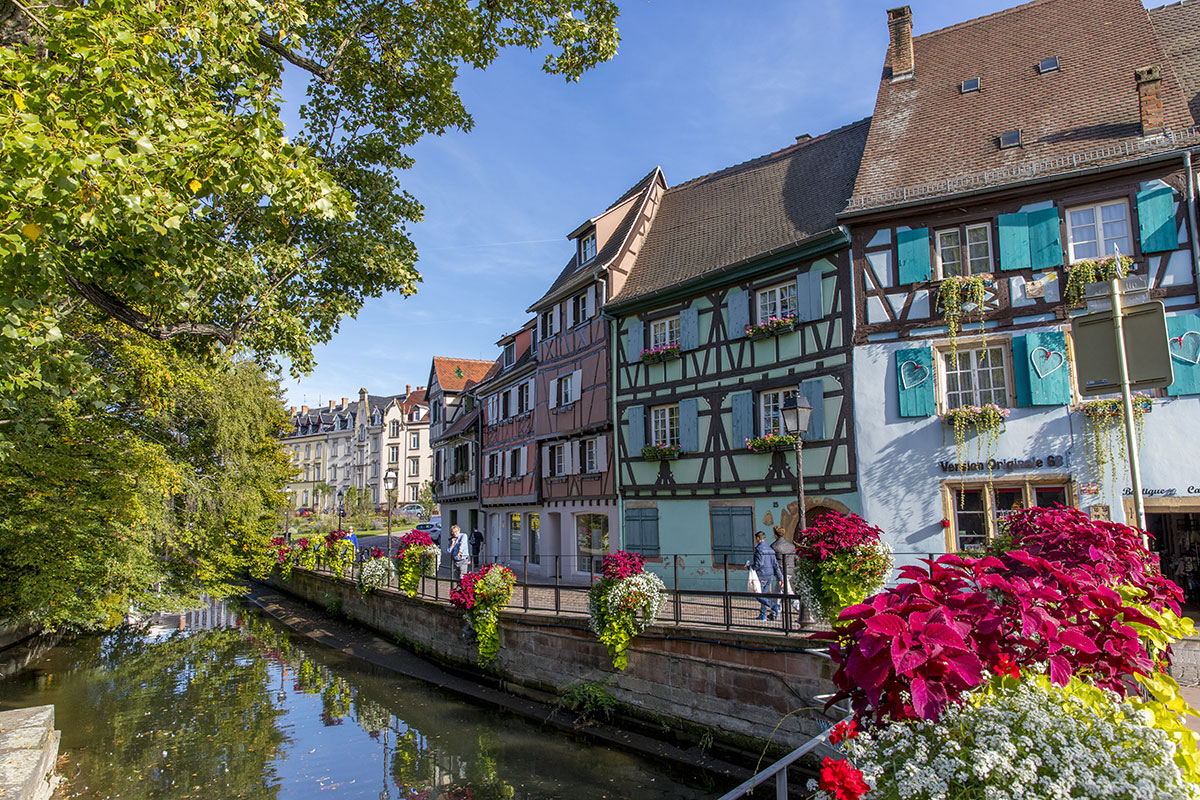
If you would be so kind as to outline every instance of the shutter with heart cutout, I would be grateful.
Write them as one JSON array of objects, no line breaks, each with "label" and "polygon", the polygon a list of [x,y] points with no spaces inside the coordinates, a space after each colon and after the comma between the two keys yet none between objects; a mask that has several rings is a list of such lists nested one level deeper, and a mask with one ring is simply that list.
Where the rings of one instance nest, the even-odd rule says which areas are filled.
[{"label": "shutter with heart cutout", "polygon": [[1068,362],[1064,331],[1041,331],[1014,336],[1012,340],[1012,348],[1017,405],[1021,407],[1070,404],[1071,400],[1070,367]]},{"label": "shutter with heart cutout", "polygon": [[928,347],[897,350],[896,355],[896,369],[900,417],[921,417],[933,415],[936,409],[932,349]]},{"label": "shutter with heart cutout", "polygon": [[1167,317],[1168,343],[1174,377],[1174,381],[1167,391],[1169,396],[1200,394],[1200,314],[1179,314]]}]

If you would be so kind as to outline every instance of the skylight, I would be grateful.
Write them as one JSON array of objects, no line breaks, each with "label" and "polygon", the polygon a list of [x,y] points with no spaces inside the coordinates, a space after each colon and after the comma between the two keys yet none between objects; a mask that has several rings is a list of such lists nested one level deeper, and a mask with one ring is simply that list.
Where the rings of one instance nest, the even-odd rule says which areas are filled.
[{"label": "skylight", "polygon": [[999,149],[1005,149],[1020,146],[1021,142],[1021,132],[1018,128],[1017,130],[1008,131],[1001,134],[999,138]]},{"label": "skylight", "polygon": [[1038,68],[1039,73],[1043,74],[1056,71],[1059,71],[1059,64],[1057,56],[1041,60],[1039,63]]},{"label": "skylight", "polygon": [[977,76],[976,78],[972,78],[962,81],[960,88],[960,93],[963,94],[980,91],[980,80]]}]

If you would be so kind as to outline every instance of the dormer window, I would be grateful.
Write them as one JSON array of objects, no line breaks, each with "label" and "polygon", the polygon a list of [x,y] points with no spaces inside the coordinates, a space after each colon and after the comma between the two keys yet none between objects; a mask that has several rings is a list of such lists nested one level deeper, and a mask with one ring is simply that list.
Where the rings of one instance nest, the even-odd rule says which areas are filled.
[{"label": "dormer window", "polygon": [[960,93],[965,94],[980,91],[980,79],[977,77],[962,81],[960,85]]},{"label": "dormer window", "polygon": [[1057,56],[1044,59],[1039,62],[1038,69],[1039,73],[1042,74],[1059,71],[1059,62]]},{"label": "dormer window", "polygon": [[512,366],[515,361],[515,343],[512,342],[505,344],[503,353],[504,359],[504,367],[507,368]]},{"label": "dormer window", "polygon": [[586,263],[594,258],[597,253],[597,240],[595,231],[591,231],[583,236],[579,241],[579,256],[581,264]]}]

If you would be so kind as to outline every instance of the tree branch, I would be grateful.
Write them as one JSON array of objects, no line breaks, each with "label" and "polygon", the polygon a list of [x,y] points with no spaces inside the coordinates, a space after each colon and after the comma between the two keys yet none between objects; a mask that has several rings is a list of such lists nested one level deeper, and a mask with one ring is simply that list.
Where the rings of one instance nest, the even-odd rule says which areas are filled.
[{"label": "tree branch", "polygon": [[237,338],[236,333],[216,324],[196,322],[182,322],[167,324],[156,324],[145,314],[131,307],[123,301],[96,285],[83,283],[68,270],[63,271],[68,284],[82,297],[98,309],[127,326],[159,341],[166,341],[178,335],[193,335],[209,338],[215,338],[223,344],[228,345],[233,344]]},{"label": "tree branch", "polygon": [[330,66],[323,65],[314,60],[299,54],[286,47],[273,36],[265,31],[260,30],[258,34],[258,41],[261,46],[279,55],[292,64],[309,72],[327,83],[332,83],[332,70]]}]

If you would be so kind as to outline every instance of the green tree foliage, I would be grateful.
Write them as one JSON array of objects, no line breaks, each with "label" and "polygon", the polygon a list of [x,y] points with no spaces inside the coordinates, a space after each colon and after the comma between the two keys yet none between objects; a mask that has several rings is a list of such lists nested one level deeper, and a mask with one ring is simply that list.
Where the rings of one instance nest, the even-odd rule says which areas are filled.
[{"label": "green tree foliage", "polygon": [[425,481],[420,488],[417,502],[421,505],[423,513],[425,519],[428,519],[437,512],[438,505],[433,492],[433,485],[431,481]]}]

